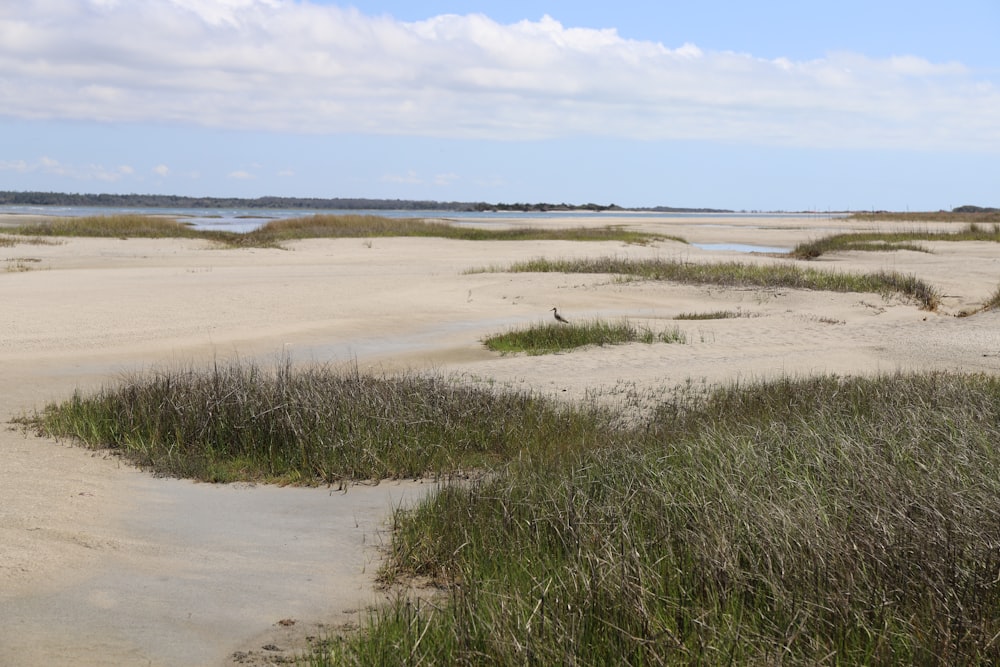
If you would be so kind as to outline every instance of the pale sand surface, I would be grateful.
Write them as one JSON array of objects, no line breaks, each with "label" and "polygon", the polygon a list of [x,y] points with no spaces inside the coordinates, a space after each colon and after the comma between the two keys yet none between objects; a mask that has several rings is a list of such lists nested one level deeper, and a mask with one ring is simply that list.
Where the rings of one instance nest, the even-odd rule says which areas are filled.
[{"label": "pale sand surface", "polygon": [[[615,280],[601,275],[463,273],[468,269],[537,257],[618,256],[766,262],[792,261],[781,257],[705,251],[674,241],[638,247],[616,243],[532,242],[458,242],[434,239],[314,240],[291,243],[286,250],[229,250],[190,240],[61,239],[53,243],[0,246],[0,413],[7,418],[117,379],[121,372],[176,364],[198,366],[235,357],[358,364],[364,370],[427,368],[573,398],[626,383],[643,388],[822,373],[854,374],[916,369],[995,371],[1000,367],[1000,313],[953,317],[984,302],[1000,285],[1000,247],[985,243],[933,243],[933,253],[840,253],[808,265],[823,270],[912,272],[947,295],[939,312],[931,314],[894,297],[785,290],[727,289]],[[366,607],[382,599],[372,582],[385,521],[393,507],[433,490],[431,483],[389,483],[338,490],[206,485],[152,477],[105,456],[5,427],[0,430],[0,665],[221,665],[247,656],[258,664],[303,646],[303,636],[362,618]],[[516,325],[546,321],[554,304],[569,318],[621,318],[684,331],[687,343],[598,348],[542,357],[498,357],[481,349],[480,338]],[[836,219],[724,218],[666,223],[652,216],[641,224],[698,243],[741,243],[786,247],[844,229],[872,230],[873,225]],[[710,321],[674,321],[679,313],[738,309],[753,316]],[[548,225],[595,224],[585,216]]]}]

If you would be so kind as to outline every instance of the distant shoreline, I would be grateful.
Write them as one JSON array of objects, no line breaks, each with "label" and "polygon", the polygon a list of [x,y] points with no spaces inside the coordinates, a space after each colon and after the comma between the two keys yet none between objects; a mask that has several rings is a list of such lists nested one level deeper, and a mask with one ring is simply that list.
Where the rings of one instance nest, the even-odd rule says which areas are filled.
[{"label": "distant shoreline", "polygon": [[342,210],[363,209],[367,210],[462,211],[599,211],[637,211],[691,213],[734,213],[728,209],[656,206],[652,207],[624,208],[613,204],[604,205],[591,203],[586,204],[451,202],[420,200],[354,198],[309,198],[268,196],[255,198],[194,197],[175,195],[135,194],[82,194],[76,193],[0,191],[0,205],[21,206],[133,207],[150,208],[196,208],[209,209],[218,208]]}]

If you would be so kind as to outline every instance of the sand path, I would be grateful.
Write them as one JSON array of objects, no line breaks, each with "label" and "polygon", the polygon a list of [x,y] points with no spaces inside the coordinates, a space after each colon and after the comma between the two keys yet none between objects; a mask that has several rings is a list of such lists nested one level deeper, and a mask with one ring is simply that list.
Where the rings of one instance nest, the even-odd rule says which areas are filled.
[{"label": "sand path", "polygon": [[[316,240],[293,243],[283,250],[227,250],[188,240],[73,239],[42,245],[22,242],[0,249],[0,418],[10,417],[114,380],[121,372],[165,365],[199,365],[234,356],[353,363],[365,368],[432,368],[522,386],[572,399],[626,385],[652,389],[691,381],[710,383],[822,372],[863,373],[916,369],[996,371],[1000,366],[1000,313],[958,318],[954,314],[981,304],[1000,283],[1000,248],[988,243],[935,243],[927,253],[846,253],[810,265],[844,271],[885,269],[916,274],[947,295],[939,313],[928,313],[895,297],[786,290],[735,290],[613,280],[610,276],[543,274],[464,273],[467,269],[531,258],[604,255],[783,262],[785,258],[714,251],[672,242],[640,247],[613,243],[473,243],[432,239]],[[305,637],[363,617],[365,607],[382,599],[371,583],[386,518],[393,507],[431,491],[431,484],[390,483],[339,490],[203,485],[152,477],[105,456],[6,427],[0,428],[0,664],[177,665],[260,664],[303,647]],[[497,357],[482,350],[479,338],[515,325],[543,321],[554,304],[569,318],[618,317],[684,331],[687,343],[601,348],[545,357]],[[651,216],[643,225],[699,243],[744,243],[783,247],[846,228],[868,229],[872,226],[832,219],[738,218],[668,223]],[[679,313],[738,309],[746,317],[697,321],[672,320]],[[589,224],[585,217],[551,224]]]}]

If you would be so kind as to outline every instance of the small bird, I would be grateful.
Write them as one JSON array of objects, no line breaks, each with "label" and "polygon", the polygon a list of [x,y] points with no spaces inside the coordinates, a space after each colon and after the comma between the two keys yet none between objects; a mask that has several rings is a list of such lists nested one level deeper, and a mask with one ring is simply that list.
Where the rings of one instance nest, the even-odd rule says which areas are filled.
[{"label": "small bird", "polygon": [[565,324],[569,323],[567,319],[560,315],[556,307],[553,307],[551,310],[554,314],[556,321]]}]

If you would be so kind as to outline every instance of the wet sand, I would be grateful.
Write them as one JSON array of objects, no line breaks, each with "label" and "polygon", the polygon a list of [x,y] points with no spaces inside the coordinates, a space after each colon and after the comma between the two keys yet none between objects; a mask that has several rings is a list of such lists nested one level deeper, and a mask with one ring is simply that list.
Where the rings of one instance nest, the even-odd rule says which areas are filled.
[{"label": "wet sand", "polygon": [[[8,315],[0,323],[0,417],[8,418],[117,379],[122,372],[165,365],[200,365],[235,357],[358,364],[362,369],[427,368],[533,389],[570,400],[627,383],[648,388],[816,373],[865,373],[928,369],[996,372],[1000,365],[1000,313],[954,317],[983,303],[1000,284],[1000,251],[990,243],[924,243],[933,252],[845,253],[822,258],[810,267],[843,271],[889,270],[918,275],[946,296],[938,313],[928,313],[896,297],[771,289],[728,289],[623,281],[600,275],[465,273],[468,269],[539,257],[624,256],[787,263],[781,256],[729,252],[676,243],[462,242],[433,239],[314,240],[291,243],[283,250],[230,250],[191,240],[60,239],[52,245],[23,242],[0,248],[0,301]],[[362,618],[366,607],[383,599],[372,583],[386,519],[395,505],[413,501],[433,489],[431,484],[391,483],[340,490],[208,485],[153,477],[105,456],[5,427],[0,435],[0,664],[183,665],[261,664],[305,647],[305,638]],[[687,343],[598,348],[544,357],[499,357],[483,350],[479,339],[512,326],[545,321],[553,304],[568,318],[618,318],[684,331]],[[651,216],[638,225],[702,244],[720,243],[786,247],[844,229],[872,230],[872,224],[834,219],[724,218],[669,223]],[[747,317],[681,322],[676,314],[737,309]],[[580,219],[510,224],[595,224],[583,215]]]}]

